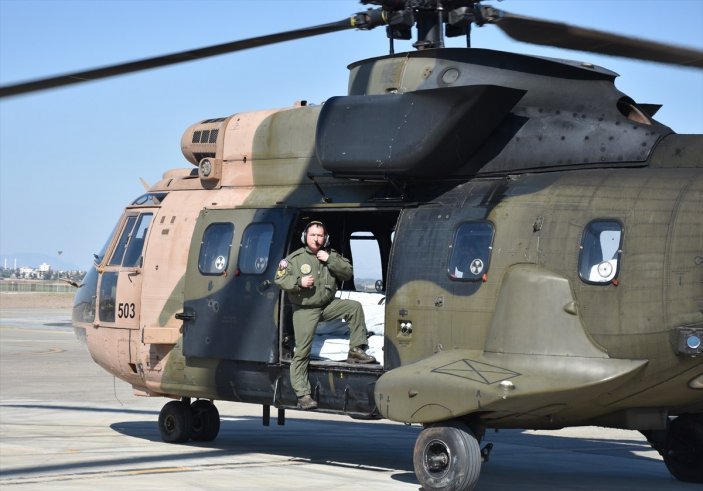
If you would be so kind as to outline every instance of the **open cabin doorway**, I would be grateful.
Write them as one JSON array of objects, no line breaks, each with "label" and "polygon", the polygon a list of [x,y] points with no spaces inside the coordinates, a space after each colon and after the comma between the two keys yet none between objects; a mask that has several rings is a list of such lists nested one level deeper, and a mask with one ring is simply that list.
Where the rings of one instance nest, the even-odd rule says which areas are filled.
[{"label": "open cabin doorway", "polygon": [[[363,307],[369,336],[367,353],[375,357],[380,363],[366,366],[373,369],[382,369],[384,357],[385,287],[394,234],[400,211],[396,209],[370,209],[302,210],[294,226],[287,252],[291,253],[304,245],[303,233],[308,223],[318,221],[323,223],[329,236],[329,246],[351,261],[354,269],[354,276],[348,281],[338,283],[337,297],[359,301]],[[311,366],[319,366],[345,364],[349,347],[349,330],[344,321],[319,322],[317,327],[311,357]],[[292,320],[292,307],[285,293],[281,291],[280,343],[279,350],[281,363],[290,363],[295,347]]]}]

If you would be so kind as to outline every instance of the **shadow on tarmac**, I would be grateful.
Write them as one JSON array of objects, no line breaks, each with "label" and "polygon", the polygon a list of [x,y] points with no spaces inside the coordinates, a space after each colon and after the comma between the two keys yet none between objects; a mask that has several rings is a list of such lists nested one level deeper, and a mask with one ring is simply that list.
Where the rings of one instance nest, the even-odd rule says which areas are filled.
[{"label": "shadow on tarmac", "polygon": [[[284,426],[263,426],[260,418],[251,416],[230,417],[223,413],[220,432],[216,440],[211,442],[192,442],[180,445],[162,443],[158,428],[158,411],[152,410],[32,404],[3,404],[8,407],[57,411],[78,411],[148,416],[148,420],[115,422],[108,427],[124,436],[149,442],[146,455],[144,446],[139,448],[139,454],[132,457],[109,459],[110,468],[133,469],[147,465],[170,467],[181,465],[200,468],[232,469],[252,464],[251,454],[276,457],[287,461],[392,473],[391,478],[399,482],[417,484],[412,464],[412,451],[420,426],[409,427],[392,423],[287,418]],[[481,489],[514,489],[516,476],[523,484],[520,489],[572,489],[577,490],[598,489],[692,489],[688,484],[675,481],[667,472],[662,462],[640,454],[652,450],[644,440],[593,439],[534,434],[520,430],[502,430],[498,433],[488,431],[484,440],[495,444],[490,461],[482,468]],[[96,472],[107,464],[104,458],[56,465],[37,465],[0,471],[0,476],[7,477],[21,475],[66,472],[81,474]],[[246,461],[237,460],[238,455],[250,455]],[[228,457],[224,462],[211,462],[218,457]],[[270,462],[270,458],[262,458],[262,463]],[[596,459],[597,465],[592,465],[592,459]]]},{"label": "shadow on tarmac", "polygon": [[[158,411],[132,409],[70,406],[34,404],[4,404],[3,407],[57,411],[70,411],[151,416],[150,420],[115,422],[109,426],[112,430],[129,437],[141,439],[154,444],[152,455],[144,455],[142,447],[139,456],[110,459],[110,468],[151,465],[177,466],[180,462],[198,460],[203,462],[202,467],[228,468],[242,465],[236,461],[237,455],[252,454],[270,455],[308,463],[383,471],[394,470],[402,471],[394,478],[402,482],[417,482],[412,467],[412,448],[420,427],[410,428],[396,424],[348,422],[287,418],[285,426],[263,426],[260,418],[248,416],[232,418],[223,413],[220,432],[216,440],[211,442],[191,442],[180,445],[162,443],[158,428]],[[107,464],[103,458],[66,464],[41,464],[18,468],[0,470],[0,476],[9,477],[18,475],[74,472],[79,473],[103,467]],[[208,464],[214,457],[231,457],[229,463]],[[162,452],[164,445],[169,447],[169,452]]]}]

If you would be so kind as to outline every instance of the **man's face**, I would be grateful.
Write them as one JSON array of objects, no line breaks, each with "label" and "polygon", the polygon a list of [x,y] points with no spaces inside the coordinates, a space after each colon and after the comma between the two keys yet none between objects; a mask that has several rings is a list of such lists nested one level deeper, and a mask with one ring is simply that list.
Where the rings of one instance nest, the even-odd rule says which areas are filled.
[{"label": "man's face", "polygon": [[312,224],[314,225],[309,226],[307,232],[306,243],[313,253],[315,253],[323,247],[324,243],[324,238],[325,232],[324,228],[316,224]]}]

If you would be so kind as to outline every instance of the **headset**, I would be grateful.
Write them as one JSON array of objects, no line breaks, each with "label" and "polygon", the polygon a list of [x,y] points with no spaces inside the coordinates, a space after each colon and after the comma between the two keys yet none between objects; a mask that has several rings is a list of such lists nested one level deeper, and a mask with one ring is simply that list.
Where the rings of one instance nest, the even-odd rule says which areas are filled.
[{"label": "headset", "polygon": [[301,235],[301,241],[303,245],[307,245],[306,237],[308,230],[312,225],[316,225],[322,227],[325,232],[324,237],[324,242],[322,247],[326,249],[329,245],[329,235],[327,232],[327,228],[322,222],[318,221],[310,221],[306,226]]}]

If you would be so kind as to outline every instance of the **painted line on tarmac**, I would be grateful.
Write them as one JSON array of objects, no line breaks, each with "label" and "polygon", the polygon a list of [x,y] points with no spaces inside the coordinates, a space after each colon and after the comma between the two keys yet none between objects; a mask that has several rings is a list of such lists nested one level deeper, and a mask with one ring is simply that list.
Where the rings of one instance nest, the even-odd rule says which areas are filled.
[{"label": "painted line on tarmac", "polygon": [[190,467],[167,467],[165,468],[158,468],[146,469],[131,471],[126,472],[126,474],[137,475],[150,474],[171,473],[178,472],[191,471],[194,469]]},{"label": "painted line on tarmac", "polygon": [[[63,334],[74,335],[74,331],[66,329],[49,329],[33,328],[29,326],[12,326],[0,325],[0,331],[25,331],[29,329],[33,332],[46,333],[58,333]],[[5,340],[2,341],[5,342]]]},{"label": "painted line on tarmac", "polygon": [[[250,462],[212,464],[177,467],[160,467],[133,469],[96,471],[77,473],[68,473],[50,474],[38,476],[30,476],[0,479],[0,487],[16,485],[38,484],[62,481],[74,481],[105,478],[126,477],[138,475],[160,474],[207,471],[257,467],[269,467],[273,461],[254,461]],[[276,466],[294,466],[315,464],[307,460],[306,462],[288,460],[286,461],[276,461]]]},{"label": "painted line on tarmac", "polygon": [[66,350],[59,348],[53,347],[43,351],[30,352],[26,354],[31,355],[39,355],[41,356],[61,353],[66,351]]},{"label": "painted line on tarmac", "polygon": [[[20,356],[37,355],[41,356],[62,353],[67,351],[57,347],[53,347],[46,350],[38,351],[20,352],[10,353],[6,353],[6,356]],[[24,343],[27,341],[21,340],[9,340],[12,341],[20,341]],[[7,342],[3,339],[3,343]]]}]

